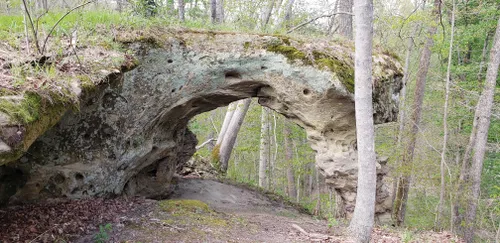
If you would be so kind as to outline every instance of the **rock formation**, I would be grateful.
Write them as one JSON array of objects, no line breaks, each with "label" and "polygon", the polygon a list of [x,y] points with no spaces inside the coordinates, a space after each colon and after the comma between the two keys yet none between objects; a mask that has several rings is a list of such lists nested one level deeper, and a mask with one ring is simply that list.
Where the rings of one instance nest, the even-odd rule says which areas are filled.
[{"label": "rock formation", "polygon": [[[53,197],[76,198],[122,194],[161,197],[170,191],[169,184],[177,167],[181,167],[195,152],[196,138],[187,128],[188,121],[196,115],[247,97],[259,97],[259,103],[280,113],[305,129],[311,146],[316,152],[316,165],[341,196],[348,214],[353,211],[356,189],[357,168],[353,84],[353,44],[322,41],[309,42],[277,36],[161,29],[117,33],[116,39],[138,60],[137,68],[126,72],[116,70],[97,86],[82,89],[79,111],[67,111],[56,125],[44,133],[40,131],[37,138],[21,158],[8,161],[10,154],[4,149],[0,156],[7,165],[0,168],[0,179],[10,178],[10,190],[1,190],[3,200],[22,201]],[[374,117],[377,124],[396,120],[398,95],[401,85],[401,66],[393,57],[380,51],[374,51]],[[391,206],[388,191],[382,180],[386,170],[383,162],[378,167],[377,216],[386,221]]]}]

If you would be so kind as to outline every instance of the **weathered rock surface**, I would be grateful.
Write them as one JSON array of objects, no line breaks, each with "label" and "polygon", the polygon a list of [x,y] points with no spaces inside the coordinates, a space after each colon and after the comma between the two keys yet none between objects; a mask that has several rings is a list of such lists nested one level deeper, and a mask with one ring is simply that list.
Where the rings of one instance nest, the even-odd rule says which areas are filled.
[{"label": "weathered rock surface", "polygon": [[[116,38],[133,52],[140,63],[133,71],[109,75],[107,81],[82,93],[80,112],[67,112],[56,125],[38,138],[23,157],[5,167],[22,174],[24,181],[9,201],[30,200],[51,197],[77,198],[118,194],[142,195],[152,197],[161,197],[170,191],[169,184],[176,169],[188,160],[195,151],[196,138],[185,126],[193,116],[247,97],[259,97],[259,103],[284,115],[305,129],[312,148],[317,152],[316,163],[331,185],[339,192],[345,203],[348,214],[353,211],[356,192],[357,165],[353,87],[353,53],[351,45],[322,41],[308,43],[283,37],[264,36],[244,34],[183,31],[157,29],[149,31],[120,34]],[[396,120],[398,93],[401,87],[401,66],[392,56],[376,51],[374,55],[374,117],[377,124]],[[390,209],[389,194],[382,180],[386,170],[382,162],[378,167],[377,215],[384,218]]]}]

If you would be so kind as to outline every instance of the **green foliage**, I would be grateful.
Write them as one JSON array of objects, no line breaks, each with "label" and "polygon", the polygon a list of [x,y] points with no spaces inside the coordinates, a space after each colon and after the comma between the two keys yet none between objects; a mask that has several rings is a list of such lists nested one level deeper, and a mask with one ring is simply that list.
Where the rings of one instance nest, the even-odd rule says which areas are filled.
[{"label": "green foliage", "polygon": [[108,224],[99,226],[99,233],[97,233],[94,237],[94,242],[97,243],[103,243],[107,242],[109,238],[109,234],[112,230],[112,226],[109,222]]},{"label": "green foliage", "polygon": [[401,239],[402,237],[402,242],[407,243],[412,242],[414,240],[414,236],[413,232],[409,231],[410,230],[405,230],[402,234]]},{"label": "green foliage", "polygon": [[132,5],[133,7],[133,13],[135,13],[141,16],[146,17],[153,17],[157,15],[158,13],[158,6],[155,0],[135,0]]}]

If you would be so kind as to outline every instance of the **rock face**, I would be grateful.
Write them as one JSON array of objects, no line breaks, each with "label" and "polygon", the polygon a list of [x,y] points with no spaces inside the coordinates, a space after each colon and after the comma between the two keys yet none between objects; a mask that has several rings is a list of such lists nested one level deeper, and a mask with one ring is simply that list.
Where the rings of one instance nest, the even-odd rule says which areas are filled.
[{"label": "rock face", "polygon": [[[106,82],[82,93],[80,112],[67,112],[56,125],[39,137],[19,160],[8,164],[0,173],[11,171],[21,174],[15,178],[22,178],[14,195],[3,196],[11,201],[58,197],[76,198],[122,194],[161,197],[170,191],[169,184],[176,168],[181,167],[195,152],[196,138],[187,128],[188,121],[196,115],[244,98],[259,97],[259,103],[282,114],[305,129],[311,146],[316,152],[316,165],[344,200],[346,212],[352,214],[356,193],[357,166],[353,86],[353,53],[351,45],[319,41],[308,43],[283,37],[225,33],[157,30],[119,34],[116,39],[135,54],[140,63],[133,71],[111,74]],[[401,66],[392,56],[374,51],[374,117],[377,124],[396,120],[398,93],[401,87]],[[378,167],[377,215],[384,219],[390,210],[389,193],[382,180],[386,170],[383,162]]]}]

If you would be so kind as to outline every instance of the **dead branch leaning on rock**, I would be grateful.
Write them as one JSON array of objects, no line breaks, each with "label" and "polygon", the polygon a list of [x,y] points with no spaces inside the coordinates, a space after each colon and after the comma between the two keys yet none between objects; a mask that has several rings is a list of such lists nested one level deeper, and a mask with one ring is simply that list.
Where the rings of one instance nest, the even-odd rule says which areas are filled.
[{"label": "dead branch leaning on rock", "polygon": [[295,224],[292,224],[293,229],[294,228],[303,234],[310,238],[324,240],[325,240],[332,238],[328,235],[317,233],[309,233],[304,230],[304,229],[299,226]]}]

